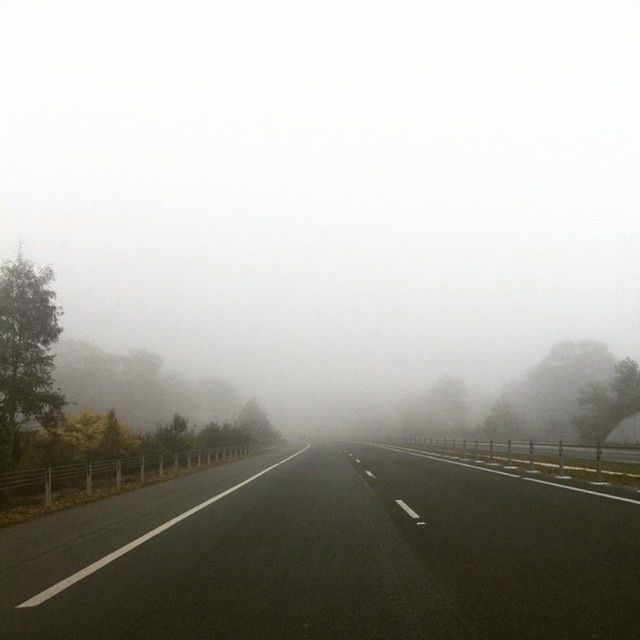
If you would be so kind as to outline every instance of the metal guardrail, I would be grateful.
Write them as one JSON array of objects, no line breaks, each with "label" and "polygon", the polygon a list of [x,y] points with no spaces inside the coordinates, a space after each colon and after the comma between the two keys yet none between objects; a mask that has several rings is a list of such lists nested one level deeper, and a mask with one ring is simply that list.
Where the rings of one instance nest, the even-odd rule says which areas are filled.
[{"label": "metal guardrail", "polygon": [[40,497],[47,505],[51,503],[55,494],[79,489],[90,495],[95,489],[113,486],[120,491],[123,482],[139,481],[144,482],[150,473],[157,477],[161,477],[168,472],[214,464],[221,461],[234,460],[245,457],[264,445],[264,443],[252,443],[250,444],[226,445],[213,448],[192,450],[151,455],[85,462],[0,473],[0,497],[9,503],[11,498],[32,502]]},{"label": "metal guardrail", "polygon": [[[561,440],[555,443],[528,441],[503,441],[415,436],[416,437],[390,437],[379,439],[376,443],[408,447],[413,446],[445,455],[458,456],[472,460],[486,459],[491,463],[500,458],[508,467],[515,463],[524,463],[529,472],[535,472],[535,466],[555,466],[558,477],[565,477],[566,458],[593,464],[589,467],[571,467],[575,469],[595,473],[595,481],[601,483],[603,474],[627,475],[631,477],[640,478],[640,447],[622,447],[604,446],[600,443],[593,445],[565,444]],[[637,473],[603,469],[603,463],[612,463],[623,465],[637,466]],[[539,458],[549,458],[554,462],[546,462]]]}]

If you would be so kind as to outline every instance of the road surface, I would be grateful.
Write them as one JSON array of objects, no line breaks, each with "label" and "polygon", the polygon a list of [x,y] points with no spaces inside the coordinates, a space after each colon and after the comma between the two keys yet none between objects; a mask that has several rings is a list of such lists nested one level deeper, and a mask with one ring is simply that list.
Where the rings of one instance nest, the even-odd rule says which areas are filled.
[{"label": "road surface", "polygon": [[640,638],[640,493],[608,490],[621,500],[544,484],[481,468],[368,445],[320,442],[283,451],[274,451],[0,530],[0,635],[4,640],[91,639],[129,640],[315,638],[376,639],[447,638]]}]

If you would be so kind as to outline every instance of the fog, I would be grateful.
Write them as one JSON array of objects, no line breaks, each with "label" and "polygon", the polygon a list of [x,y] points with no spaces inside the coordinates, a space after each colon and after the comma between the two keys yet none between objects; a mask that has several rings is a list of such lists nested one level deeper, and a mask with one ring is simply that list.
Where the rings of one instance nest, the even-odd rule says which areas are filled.
[{"label": "fog", "polygon": [[461,376],[474,394],[491,396],[540,361],[557,341],[593,339],[604,343],[617,358],[640,356],[640,180],[640,75],[640,6],[633,1],[497,2],[319,2],[301,7],[299,2],[40,2],[6,0],[0,3],[0,258],[14,257],[21,240],[31,261],[53,266],[66,339],[86,340],[116,354],[141,348],[160,354],[167,369],[194,380],[210,375],[231,381],[244,397],[255,396],[282,432],[345,429],[364,415],[390,415],[399,399],[431,387],[442,375]]}]

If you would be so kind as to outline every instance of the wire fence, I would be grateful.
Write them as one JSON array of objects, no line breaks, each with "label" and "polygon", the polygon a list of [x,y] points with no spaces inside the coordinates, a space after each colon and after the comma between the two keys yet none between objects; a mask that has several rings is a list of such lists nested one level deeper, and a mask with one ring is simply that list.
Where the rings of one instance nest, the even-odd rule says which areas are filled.
[{"label": "wire fence", "polygon": [[183,471],[240,459],[269,448],[273,443],[246,443],[219,447],[105,460],[99,460],[0,473],[0,509],[7,509],[17,506],[42,503],[49,505],[56,497],[82,492],[90,495],[96,491],[108,488],[118,491],[126,484],[147,481]]},{"label": "wire fence", "polygon": [[553,470],[557,477],[564,477],[567,470],[593,474],[595,482],[604,484],[602,476],[623,476],[640,480],[640,446],[614,446],[597,443],[593,445],[567,444],[562,441],[556,443],[528,441],[503,441],[415,436],[405,437],[388,437],[377,440],[378,444],[412,447],[442,455],[462,458],[477,462],[497,465],[502,464],[514,469],[523,467],[530,473],[537,473],[544,467]]}]

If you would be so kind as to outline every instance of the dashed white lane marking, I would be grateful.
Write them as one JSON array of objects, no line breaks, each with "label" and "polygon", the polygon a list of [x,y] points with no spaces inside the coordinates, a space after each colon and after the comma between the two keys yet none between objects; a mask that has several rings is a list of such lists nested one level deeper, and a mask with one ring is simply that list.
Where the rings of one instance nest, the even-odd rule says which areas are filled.
[{"label": "dashed white lane marking", "polygon": [[360,459],[356,458],[355,461],[356,463],[360,463]]},{"label": "dashed white lane marking", "polygon": [[352,453],[348,453],[349,456],[352,457],[353,457],[353,454]]},{"label": "dashed white lane marking", "polygon": [[395,501],[411,518],[415,519],[419,519],[421,517],[402,500],[400,499],[395,500]]},{"label": "dashed white lane marking", "polygon": [[374,478],[375,478],[375,476],[371,471],[367,470],[365,472],[369,477]]},{"label": "dashed white lane marking", "polygon": [[378,447],[384,448],[401,453],[461,466],[486,472],[546,485],[549,486],[600,497],[613,500],[640,505],[640,500],[584,489],[554,482],[550,482],[536,478],[526,477],[505,472],[460,462],[453,461],[433,456],[397,448],[393,447]]},{"label": "dashed white lane marking", "polygon": [[426,525],[426,522],[422,521],[420,521],[416,523],[417,526],[424,525]]},{"label": "dashed white lane marking", "polygon": [[195,506],[109,554],[16,606],[16,608],[34,607],[39,605],[122,556],[190,516],[246,485],[279,466],[294,458],[310,448],[309,442],[304,448],[282,460],[266,468],[243,481]]}]

